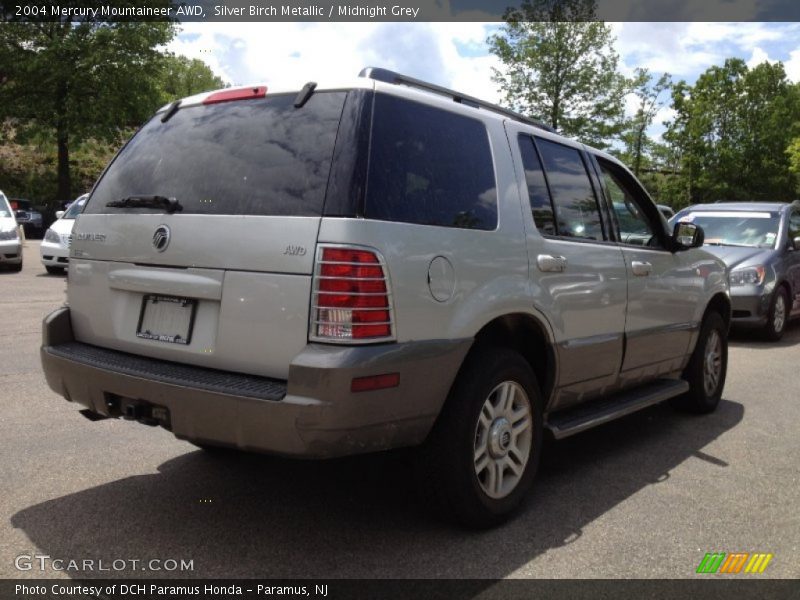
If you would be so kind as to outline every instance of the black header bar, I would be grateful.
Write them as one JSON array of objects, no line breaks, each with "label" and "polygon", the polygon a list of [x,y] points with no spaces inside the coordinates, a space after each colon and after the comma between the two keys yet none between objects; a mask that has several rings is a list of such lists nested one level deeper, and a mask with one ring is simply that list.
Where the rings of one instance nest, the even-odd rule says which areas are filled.
[{"label": "black header bar", "polygon": [[[508,7],[518,8],[522,0],[354,0],[350,2],[340,0],[107,0],[0,0],[0,21],[129,21],[172,20],[182,22],[224,21],[229,22],[501,22]],[[595,0],[597,20],[606,21],[687,22],[746,21],[786,22],[800,21],[800,0]],[[577,0],[548,0],[549,5],[560,2],[568,4]]]}]

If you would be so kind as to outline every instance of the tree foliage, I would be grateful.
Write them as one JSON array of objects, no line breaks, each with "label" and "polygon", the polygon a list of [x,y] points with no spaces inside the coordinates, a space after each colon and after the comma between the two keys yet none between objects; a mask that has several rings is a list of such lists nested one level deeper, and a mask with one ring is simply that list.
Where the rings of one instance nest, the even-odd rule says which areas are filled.
[{"label": "tree foliage", "polygon": [[[9,22],[0,27],[0,126],[0,141],[9,146],[6,153],[14,159],[0,165],[0,184],[24,189],[30,197],[63,201],[87,190],[126,138],[160,106],[177,98],[224,86],[224,82],[201,61],[163,52],[163,46],[175,36],[176,24],[169,22],[105,22],[85,18],[48,22]],[[168,5],[170,0],[124,0],[117,5]],[[24,164],[30,170],[26,173],[16,171]],[[83,2],[97,6],[101,2]]]},{"label": "tree foliage", "polygon": [[161,75],[161,88],[165,103],[201,92],[225,87],[225,82],[210,69],[203,61],[196,59],[190,59],[184,56],[168,54],[164,57]]},{"label": "tree foliage", "polygon": [[786,151],[789,161],[789,170],[795,175],[796,191],[800,195],[800,136],[791,141]]},{"label": "tree foliage", "polygon": [[705,202],[719,200],[762,200],[783,201],[790,200],[793,194],[793,183],[786,150],[791,140],[793,125],[800,120],[800,105],[797,88],[788,81],[782,64],[763,63],[751,69],[740,59],[727,59],[723,65],[710,67],[697,80],[693,87],[681,81],[673,88],[673,107],[677,114],[668,127],[665,138],[679,157],[681,175],[685,180],[685,190],[692,202]]},{"label": "tree foliage", "polygon": [[637,68],[632,81],[632,91],[636,99],[636,112],[626,123],[620,139],[625,149],[620,153],[622,159],[629,164],[636,175],[640,176],[643,166],[649,167],[659,163],[658,158],[665,159],[663,151],[648,134],[648,130],[651,126],[659,110],[663,107],[665,102],[664,93],[671,88],[671,76],[667,73],[663,73],[655,82],[653,76],[647,69]]},{"label": "tree foliage", "polygon": [[502,70],[494,69],[494,77],[510,106],[551,126],[563,133],[599,147],[606,147],[609,140],[621,130],[627,81],[618,71],[618,57],[613,46],[614,40],[610,26],[596,21],[595,0],[525,0],[520,7],[507,10],[504,16],[506,22],[501,31],[487,39],[491,51],[504,63]]},{"label": "tree foliage", "polygon": [[5,23],[0,28],[0,64],[4,66],[0,87],[0,110],[17,120],[19,136],[50,134],[54,136],[58,155],[58,177],[57,194],[61,200],[72,196],[69,148],[72,142],[89,138],[112,139],[121,127],[140,124],[164,98],[158,77],[164,57],[159,47],[171,40],[175,31],[174,23],[163,22],[111,22],[62,20],[54,22],[27,22]]}]

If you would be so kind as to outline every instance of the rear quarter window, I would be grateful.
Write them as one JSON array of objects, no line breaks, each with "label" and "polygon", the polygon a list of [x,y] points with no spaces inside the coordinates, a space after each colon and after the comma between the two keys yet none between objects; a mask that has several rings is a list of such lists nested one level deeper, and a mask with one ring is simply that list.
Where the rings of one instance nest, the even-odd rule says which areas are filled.
[{"label": "rear quarter window", "polygon": [[365,217],[373,219],[438,226],[486,230],[494,230],[497,225],[497,199],[494,169],[488,135],[484,124],[479,120],[385,94],[376,94],[365,204]]}]

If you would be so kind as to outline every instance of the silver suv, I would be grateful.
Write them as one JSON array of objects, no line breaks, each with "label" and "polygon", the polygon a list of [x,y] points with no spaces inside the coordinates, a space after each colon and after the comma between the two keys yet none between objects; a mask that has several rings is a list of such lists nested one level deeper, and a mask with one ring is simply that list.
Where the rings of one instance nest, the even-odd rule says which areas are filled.
[{"label": "silver suv", "polygon": [[520,115],[456,92],[381,69],[365,69],[359,78],[338,86],[307,85],[289,94],[255,87],[200,94],[162,108],[122,149],[96,185],[72,236],[67,305],[46,317],[41,358],[49,385],[93,419],[121,417],[161,427],[202,447],[225,446],[285,455],[321,458],[419,445],[444,507],[464,523],[481,527],[498,523],[519,505],[534,477],[545,433],[560,439],[669,398],[682,409],[704,413],[715,409],[725,382],[730,305],[724,264],[701,249],[702,229],[686,222],[672,234],[660,212],[631,173],[613,157],[562,137]]}]

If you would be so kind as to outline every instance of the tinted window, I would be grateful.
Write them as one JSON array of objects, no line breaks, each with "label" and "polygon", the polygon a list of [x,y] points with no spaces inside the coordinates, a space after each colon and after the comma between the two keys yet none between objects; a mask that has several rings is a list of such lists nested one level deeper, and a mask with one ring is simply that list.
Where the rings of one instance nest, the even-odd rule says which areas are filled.
[{"label": "tinted window", "polygon": [[487,132],[481,121],[383,94],[377,94],[375,100],[365,213],[368,218],[432,225],[490,230],[497,225],[497,203],[493,165]]},{"label": "tinted window", "polygon": [[599,209],[589,177],[582,158],[578,150],[564,145],[537,138],[536,143],[540,150],[556,213],[558,235],[563,236],[602,240],[604,236]]},{"label": "tinted window", "polygon": [[113,213],[150,210],[106,208],[106,203],[134,195],[159,195],[176,198],[184,207],[183,213],[212,214],[295,215],[321,215],[337,129],[346,93],[315,93],[301,109],[293,106],[295,95],[278,95],[256,100],[236,101],[182,108],[164,124],[160,115],[154,116],[121,152],[96,187],[84,213]]},{"label": "tinted window", "polygon": [[543,234],[556,235],[556,230],[553,209],[540,161],[531,137],[526,135],[520,135],[518,139],[526,180],[530,205],[536,226]]}]

